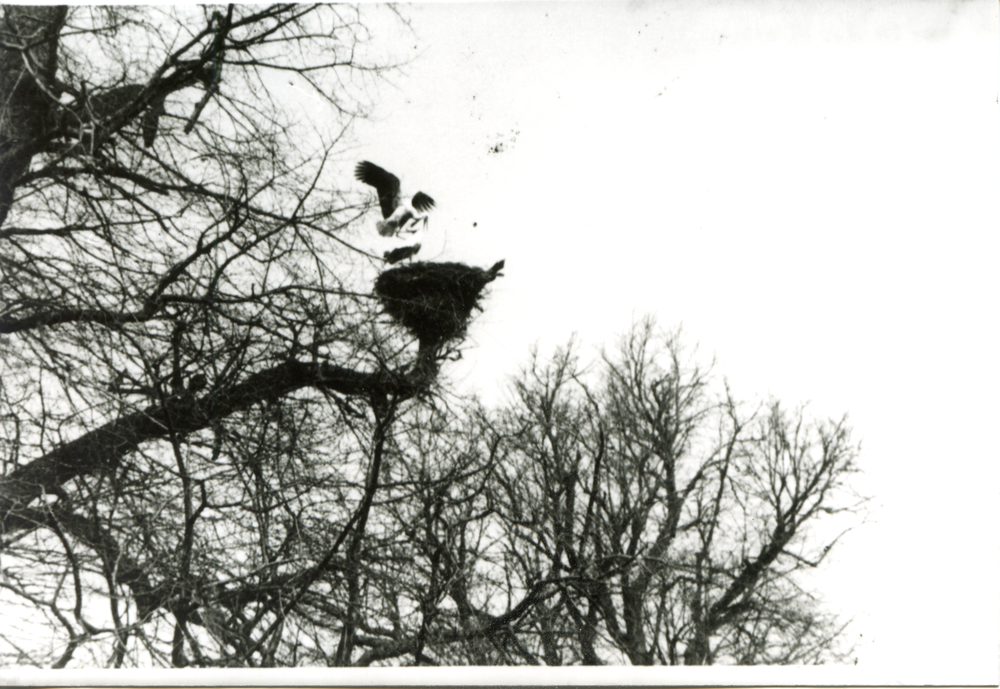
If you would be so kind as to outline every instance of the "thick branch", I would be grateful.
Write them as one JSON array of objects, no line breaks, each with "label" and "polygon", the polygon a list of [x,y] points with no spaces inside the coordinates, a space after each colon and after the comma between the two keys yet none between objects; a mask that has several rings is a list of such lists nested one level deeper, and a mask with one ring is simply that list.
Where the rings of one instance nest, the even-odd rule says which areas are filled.
[{"label": "thick branch", "polygon": [[157,306],[156,302],[150,302],[143,309],[127,312],[114,312],[102,309],[67,308],[40,312],[20,318],[0,318],[0,334],[10,334],[44,327],[70,323],[97,323],[109,328],[125,323],[142,322],[150,319],[157,313]]},{"label": "thick branch", "polygon": [[330,364],[309,364],[297,361],[289,361],[250,376],[243,382],[211,393],[199,399],[185,398],[182,394],[171,398],[163,405],[157,405],[113,421],[55,449],[38,459],[16,469],[0,482],[0,517],[5,533],[13,526],[12,512],[26,505],[44,493],[51,493],[68,480],[93,473],[112,465],[147,442],[168,437],[170,428],[182,436],[209,427],[214,419],[228,416],[270,398],[281,397],[301,388],[312,387],[352,396],[393,395],[401,399],[412,396],[429,383],[429,379],[415,380],[386,371],[362,372]]}]

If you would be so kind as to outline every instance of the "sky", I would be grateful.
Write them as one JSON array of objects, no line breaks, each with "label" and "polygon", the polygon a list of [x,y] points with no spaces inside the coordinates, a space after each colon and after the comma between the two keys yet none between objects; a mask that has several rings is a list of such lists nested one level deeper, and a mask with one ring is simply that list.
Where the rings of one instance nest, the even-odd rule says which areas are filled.
[{"label": "sky", "polygon": [[[496,401],[535,343],[546,354],[576,333],[586,359],[648,313],[667,329],[678,326],[740,399],[776,397],[790,407],[807,401],[816,417],[848,415],[862,448],[859,491],[874,496],[869,522],[848,534],[813,581],[832,609],[854,618],[857,666],[774,674],[773,669],[671,668],[671,675],[588,669],[569,678],[597,684],[625,681],[828,684],[993,684],[998,682],[998,628],[1000,624],[1000,451],[993,437],[1000,414],[997,195],[1000,184],[998,4],[984,0],[861,1],[675,0],[668,2],[448,2],[399,6],[409,29],[374,7],[362,14],[376,44],[390,46],[407,64],[371,90],[373,116],[355,123],[352,154],[393,170],[410,191],[423,190],[437,201],[419,258],[490,266],[502,257],[507,264],[470,329],[464,358],[442,371],[456,389]],[[489,668],[477,680],[505,684],[567,681],[542,669]],[[312,122],[324,121],[320,102],[293,81],[280,96]],[[119,671],[112,678],[79,672],[59,682],[170,683],[173,679]],[[405,677],[413,685],[462,683],[478,676],[456,669]],[[362,674],[338,670],[337,681],[361,685],[401,679],[367,669]],[[278,683],[314,681],[316,674],[283,671]],[[232,673],[226,681],[260,683],[260,675]],[[370,251],[386,249],[372,230]]]},{"label": "sky", "polygon": [[[971,0],[871,1],[676,0],[669,2],[493,2],[402,5],[409,29],[374,10],[365,18],[375,41],[389,41],[408,64],[373,91],[374,113],[354,126],[354,155],[395,171],[410,191],[423,190],[437,201],[419,258],[490,266],[503,257],[507,265],[470,329],[464,357],[442,371],[456,389],[496,401],[535,343],[546,354],[576,333],[586,358],[648,313],[667,329],[678,326],[740,398],[778,398],[789,406],[808,401],[815,416],[848,416],[862,445],[860,491],[874,496],[870,521],[845,537],[814,581],[833,609],[854,617],[858,664],[821,674],[767,675],[713,668],[719,682],[997,684],[1000,616],[1000,450],[993,438],[1000,412],[997,191],[1000,187],[998,4]],[[563,677],[492,667],[483,678],[502,683],[561,681]],[[316,122],[324,113],[291,82],[287,101]],[[600,675],[589,669],[582,679],[648,681],[651,675]],[[337,675],[359,686],[377,681],[377,672]],[[707,676],[674,668],[669,681],[705,681]],[[446,683],[469,679],[463,674],[433,678]],[[283,671],[289,682],[312,677]]]},{"label": "sky", "polygon": [[494,400],[536,342],[545,354],[576,334],[590,356],[643,315],[654,314],[663,328],[678,326],[741,398],[777,397],[789,406],[808,401],[814,415],[849,418],[862,445],[860,490],[875,497],[870,522],[850,534],[817,578],[833,607],[855,617],[858,669],[884,681],[996,683],[998,667],[998,448],[992,437],[998,416],[997,313],[998,7],[991,2],[705,2],[419,4],[401,7],[411,29],[373,24],[373,35],[391,38],[409,64],[376,92],[372,117],[355,126],[356,154],[396,172],[410,191],[423,190],[437,201],[419,258],[489,266],[503,257],[507,264],[470,331],[464,359],[444,369],[454,386]]}]

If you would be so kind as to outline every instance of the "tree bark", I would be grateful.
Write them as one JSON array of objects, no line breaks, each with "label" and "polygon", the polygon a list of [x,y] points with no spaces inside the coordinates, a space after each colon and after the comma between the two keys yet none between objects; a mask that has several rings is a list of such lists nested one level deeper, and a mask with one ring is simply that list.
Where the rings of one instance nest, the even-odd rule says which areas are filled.
[{"label": "tree bark", "polygon": [[27,170],[33,157],[44,144],[52,100],[44,91],[50,89],[54,79],[59,35],[67,14],[67,6],[21,5],[4,5],[3,10],[3,23],[0,27],[0,127],[0,227],[4,223],[11,207],[18,180]]}]

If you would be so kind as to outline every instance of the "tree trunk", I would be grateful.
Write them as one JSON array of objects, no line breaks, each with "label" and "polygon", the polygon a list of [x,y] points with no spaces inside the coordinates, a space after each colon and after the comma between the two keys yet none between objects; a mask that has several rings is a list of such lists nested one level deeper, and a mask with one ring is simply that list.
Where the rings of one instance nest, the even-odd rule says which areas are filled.
[{"label": "tree trunk", "polygon": [[43,145],[52,100],[44,91],[51,88],[55,75],[59,34],[67,14],[67,6],[21,5],[4,5],[3,10],[3,25],[0,29],[0,140],[0,227],[4,224],[12,203],[18,179],[27,171],[33,156]]}]

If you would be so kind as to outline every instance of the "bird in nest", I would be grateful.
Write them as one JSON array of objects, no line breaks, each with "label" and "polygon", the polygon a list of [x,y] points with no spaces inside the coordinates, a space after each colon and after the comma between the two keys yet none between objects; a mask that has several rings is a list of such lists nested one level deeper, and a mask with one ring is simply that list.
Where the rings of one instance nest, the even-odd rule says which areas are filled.
[{"label": "bird in nest", "polygon": [[378,194],[379,201],[384,220],[377,223],[379,235],[387,237],[404,232],[415,232],[416,225],[421,222],[426,229],[428,221],[427,212],[434,207],[435,203],[431,197],[422,192],[418,192],[409,199],[402,198],[400,191],[400,181],[396,176],[375,164],[368,161],[362,161],[356,166],[355,175],[357,179],[375,188]]},{"label": "bird in nest", "polygon": [[413,245],[395,248],[389,251],[385,251],[383,255],[385,262],[391,265],[412,257],[418,253],[421,247],[420,242]]}]

